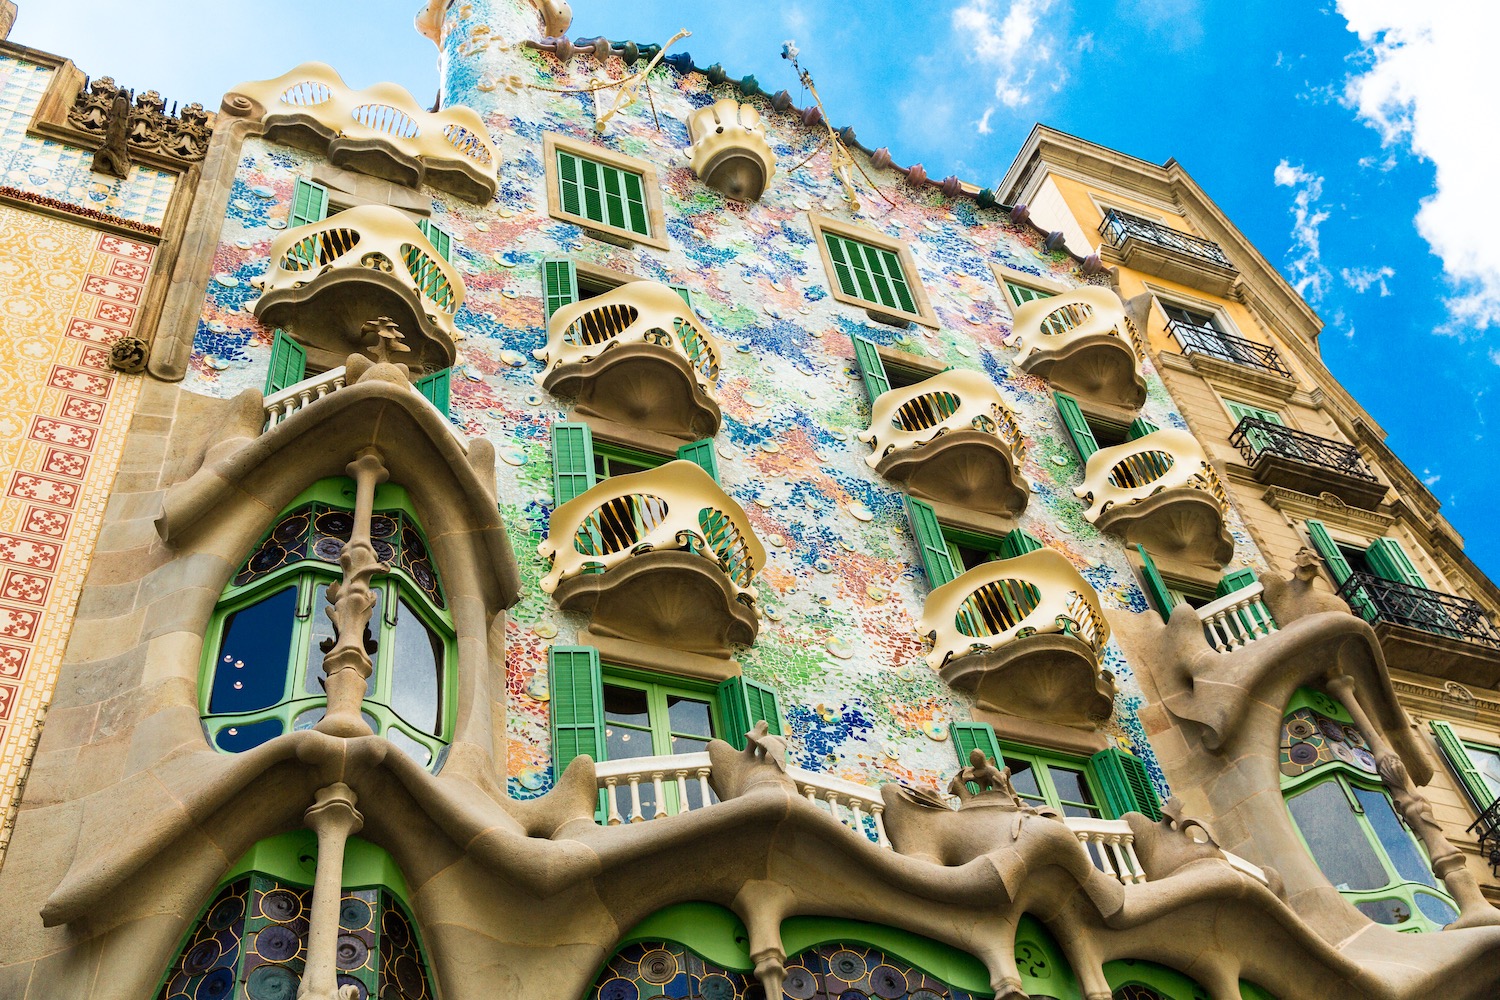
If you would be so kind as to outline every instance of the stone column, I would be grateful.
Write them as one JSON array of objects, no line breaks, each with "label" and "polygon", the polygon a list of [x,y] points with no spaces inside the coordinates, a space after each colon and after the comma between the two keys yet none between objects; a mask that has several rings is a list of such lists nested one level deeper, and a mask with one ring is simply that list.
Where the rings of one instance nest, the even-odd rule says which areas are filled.
[{"label": "stone column", "polygon": [[307,957],[305,969],[297,996],[309,1000],[342,1000],[337,982],[337,947],[340,930],[340,905],[342,897],[343,863],[347,839],[362,829],[363,817],[355,807],[357,795],[344,783],[334,783],[315,792],[315,802],[305,813],[305,824],[317,834],[318,853],[307,944]]},{"label": "stone column", "polygon": [[1394,805],[1409,827],[1421,840],[1431,861],[1432,870],[1443,882],[1449,893],[1458,904],[1464,917],[1487,923],[1499,916],[1484,897],[1467,865],[1465,857],[1446,837],[1434,817],[1430,805],[1420,794],[1401,760],[1371,719],[1350,676],[1340,672],[1328,679],[1328,690],[1340,700],[1370,744],[1376,758],[1378,771]]},{"label": "stone column", "polygon": [[373,734],[360,711],[372,669],[370,655],[376,647],[367,635],[376,598],[370,582],[375,575],[389,572],[389,567],[376,558],[370,534],[375,488],[389,477],[378,451],[372,447],[363,449],[345,469],[356,482],[356,500],[351,537],[339,556],[344,579],[328,588],[329,614],[337,635],[330,646],[325,639],[323,668],[328,699],[326,715],[315,727],[318,731],[341,737],[354,737]]}]

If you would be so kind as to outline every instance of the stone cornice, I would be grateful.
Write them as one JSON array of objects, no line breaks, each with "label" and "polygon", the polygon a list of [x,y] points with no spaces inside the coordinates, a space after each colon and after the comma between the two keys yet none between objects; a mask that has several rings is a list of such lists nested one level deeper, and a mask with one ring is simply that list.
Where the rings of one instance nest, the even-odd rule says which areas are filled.
[{"label": "stone cornice", "polygon": [[1371,533],[1378,538],[1397,520],[1391,515],[1350,506],[1328,493],[1316,496],[1273,485],[1263,496],[1269,505],[1296,520],[1314,518],[1354,530]]}]

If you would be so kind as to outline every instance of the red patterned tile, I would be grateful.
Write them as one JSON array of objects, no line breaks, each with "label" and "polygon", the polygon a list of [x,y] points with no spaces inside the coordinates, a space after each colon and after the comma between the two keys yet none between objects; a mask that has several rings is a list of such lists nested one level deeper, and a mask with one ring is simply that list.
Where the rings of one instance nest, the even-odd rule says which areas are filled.
[{"label": "red patterned tile", "polygon": [[34,610],[18,608],[0,605],[0,637],[27,642],[32,641],[40,619],[40,613]]},{"label": "red patterned tile", "polygon": [[74,396],[70,396],[65,399],[60,412],[60,416],[86,421],[92,423],[98,423],[102,418],[106,409],[105,404],[97,400]]},{"label": "red patterned tile", "polygon": [[89,462],[89,456],[55,448],[51,448],[47,451],[43,465],[44,471],[76,478],[81,478],[85,475]]},{"label": "red patterned tile", "polygon": [[6,572],[0,584],[0,594],[7,599],[37,605],[45,605],[52,581],[51,577],[13,569]]},{"label": "red patterned tile", "polygon": [[83,318],[75,317],[70,320],[65,336],[98,344],[110,345],[121,337],[126,335],[127,331]]},{"label": "red patterned tile", "polygon": [[10,719],[15,703],[17,691],[16,686],[5,684],[0,684],[0,719]]},{"label": "red patterned tile", "polygon": [[49,378],[49,385],[56,388],[83,393],[105,399],[109,394],[114,381],[112,377],[59,365],[54,365]]},{"label": "red patterned tile", "polygon": [[33,421],[33,425],[29,436],[40,441],[91,451],[96,441],[97,429],[50,417],[37,416]]},{"label": "red patterned tile", "polygon": [[7,494],[25,500],[30,500],[59,506],[72,507],[77,501],[79,493],[79,484],[55,480],[31,473],[15,472]]},{"label": "red patterned tile", "polygon": [[99,244],[99,249],[105,252],[127,257],[144,262],[149,262],[154,252],[154,248],[149,245],[127,240],[117,236],[107,235],[102,235]]},{"label": "red patterned tile", "polygon": [[112,262],[109,270],[110,276],[136,282],[144,282],[148,273],[148,269],[145,265],[131,260],[117,259]]},{"label": "red patterned tile", "polygon": [[57,568],[61,547],[57,544],[39,541],[8,534],[0,534],[0,561],[6,562],[45,571],[52,571]]},{"label": "red patterned tile", "polygon": [[142,290],[141,286],[111,278],[91,274],[85,277],[83,289],[86,293],[137,306],[140,302]]},{"label": "red patterned tile", "polygon": [[110,322],[128,326],[133,322],[136,310],[133,306],[122,304],[118,302],[101,300],[95,310],[95,317]]},{"label": "red patterned tile", "polygon": [[108,371],[109,367],[108,363],[109,351],[100,348],[84,347],[79,353],[76,363],[98,369]]},{"label": "red patterned tile", "polygon": [[0,644],[0,676],[6,677],[17,678],[23,674],[29,656],[30,648],[23,646]]},{"label": "red patterned tile", "polygon": [[22,527],[22,531],[55,538],[62,538],[66,536],[71,519],[71,515],[47,508],[31,506],[27,508]]}]

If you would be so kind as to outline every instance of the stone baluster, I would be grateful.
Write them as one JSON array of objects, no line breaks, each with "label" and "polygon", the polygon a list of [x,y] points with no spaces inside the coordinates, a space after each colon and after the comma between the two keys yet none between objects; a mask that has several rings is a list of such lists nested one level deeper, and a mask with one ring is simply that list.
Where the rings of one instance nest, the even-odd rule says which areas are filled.
[{"label": "stone baluster", "polygon": [[337,981],[337,948],[340,929],[340,908],[343,892],[343,864],[347,839],[362,830],[363,818],[355,807],[358,796],[344,783],[335,783],[317,790],[314,803],[305,813],[305,823],[317,836],[318,852],[308,932],[306,965],[297,995],[300,1000],[342,1000]]}]

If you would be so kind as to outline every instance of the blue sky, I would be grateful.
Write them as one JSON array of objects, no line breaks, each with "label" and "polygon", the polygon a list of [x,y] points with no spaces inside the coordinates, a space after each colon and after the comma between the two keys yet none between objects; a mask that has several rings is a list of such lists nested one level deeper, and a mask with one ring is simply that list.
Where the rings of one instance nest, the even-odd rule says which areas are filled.
[{"label": "blue sky", "polygon": [[[1392,0],[1331,0],[1318,4],[1233,4],[1203,0],[940,0],[932,2],[786,0],[775,8],[643,0],[574,0],[574,34],[661,42],[685,26],[695,34],[678,45],[703,66],[718,60],[734,78],[753,72],[766,90],[798,89],[779,47],[795,38],[835,123],[853,125],[865,146],[889,146],[897,163],[923,162],[929,175],[995,184],[1037,120],[1156,163],[1175,156],[1269,260],[1300,288],[1327,324],[1321,340],[1325,362],[1388,433],[1391,446],[1432,489],[1481,568],[1500,577],[1500,533],[1487,513],[1485,495],[1500,453],[1500,243],[1490,235],[1500,213],[1488,186],[1500,139],[1489,91],[1490,40],[1500,35],[1500,4],[1451,0],[1416,5]],[[185,20],[181,0],[23,0],[12,40],[71,57],[85,70],[216,107],[220,95],[237,82],[274,76],[307,59],[329,61],[356,87],[389,78],[428,102],[436,90],[435,49],[410,28],[416,2],[202,1]]]}]

